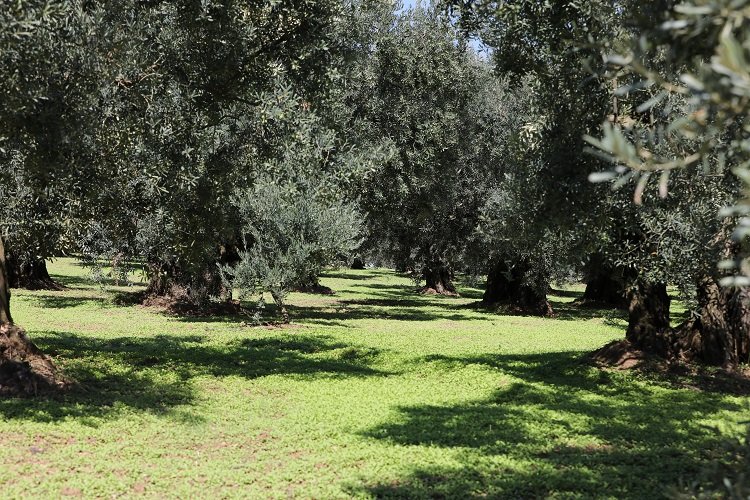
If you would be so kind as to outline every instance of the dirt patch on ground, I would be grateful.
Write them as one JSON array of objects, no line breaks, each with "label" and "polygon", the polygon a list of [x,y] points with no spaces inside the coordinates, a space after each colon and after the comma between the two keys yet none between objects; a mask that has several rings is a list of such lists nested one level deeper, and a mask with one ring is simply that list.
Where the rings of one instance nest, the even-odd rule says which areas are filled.
[{"label": "dirt patch on ground", "polygon": [[648,365],[657,365],[652,367],[667,370],[666,361],[654,355],[650,355],[635,347],[627,340],[622,340],[609,343],[588,356],[589,361],[600,367],[613,368],[624,370],[644,367]]},{"label": "dirt patch on ground", "polygon": [[1,325],[0,330],[0,396],[28,396],[50,391],[61,390],[71,385],[70,381],[63,377],[50,358],[40,351],[27,337],[24,330],[14,325]]}]

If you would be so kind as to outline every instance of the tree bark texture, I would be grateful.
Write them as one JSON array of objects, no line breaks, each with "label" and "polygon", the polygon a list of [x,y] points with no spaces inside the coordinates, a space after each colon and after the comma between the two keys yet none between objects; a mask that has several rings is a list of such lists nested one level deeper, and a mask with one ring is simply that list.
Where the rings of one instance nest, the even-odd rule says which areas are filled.
[{"label": "tree bark texture", "polygon": [[750,361],[750,291],[746,288],[721,288],[715,279],[704,277],[698,284],[697,290],[698,308],[696,316],[685,322],[675,329],[676,343],[676,350],[683,358],[699,360],[707,364],[731,368]]},{"label": "tree bark texture", "polygon": [[10,308],[10,295],[7,265],[4,243],[0,237],[0,395],[8,396],[27,395],[34,395],[41,391],[64,386],[67,382],[59,374],[52,361],[39,350],[27,337],[24,330],[13,324]]},{"label": "tree bark texture", "polygon": [[643,350],[660,356],[668,360],[695,361],[731,369],[750,360],[750,290],[746,288],[721,288],[715,278],[703,277],[697,285],[697,296],[698,306],[694,316],[675,328],[669,326],[669,298],[664,284],[652,285],[639,284],[631,295],[629,314],[629,325],[626,337],[634,345]]},{"label": "tree bark texture", "polygon": [[281,294],[275,292],[271,292],[272,297],[274,301],[277,306],[282,317],[282,321],[285,325],[290,323],[290,316],[284,302],[283,297]]},{"label": "tree bark texture", "polygon": [[662,283],[654,284],[638,282],[631,291],[629,305],[629,322],[626,337],[629,342],[639,348],[663,357],[670,357],[670,298],[667,292],[666,285]]},{"label": "tree bark texture", "polygon": [[453,271],[446,265],[439,261],[434,261],[423,267],[423,274],[426,284],[423,290],[426,293],[434,293],[442,295],[456,295],[456,289],[453,283]]},{"label": "tree bark texture", "polygon": [[13,323],[10,308],[10,300],[11,296],[9,279],[8,277],[6,255],[2,238],[0,238],[0,325]]}]

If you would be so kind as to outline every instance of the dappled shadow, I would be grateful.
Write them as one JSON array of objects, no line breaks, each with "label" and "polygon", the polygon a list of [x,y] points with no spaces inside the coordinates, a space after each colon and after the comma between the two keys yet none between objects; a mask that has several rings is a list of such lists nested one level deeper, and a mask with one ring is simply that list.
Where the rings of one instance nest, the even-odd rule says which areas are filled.
[{"label": "dappled shadow", "polygon": [[458,321],[469,320],[466,316],[447,308],[427,308],[432,304],[416,301],[399,300],[391,301],[384,298],[385,302],[361,301],[343,301],[326,308],[316,307],[291,305],[287,306],[293,320],[305,323],[323,324],[346,327],[356,327],[356,325],[347,325],[345,321],[375,319],[401,321],[423,321],[446,320]]},{"label": "dappled shadow", "polygon": [[143,279],[130,276],[127,281],[114,279],[106,275],[95,280],[91,275],[70,275],[54,274],[50,273],[51,277],[56,281],[67,287],[74,288],[99,287],[106,287],[117,286],[121,287],[134,286],[142,286],[146,284]]},{"label": "dappled shadow", "polygon": [[566,290],[551,288],[549,291],[548,295],[556,297],[560,297],[571,298],[578,300],[582,298],[584,293],[583,291],[570,290]]},{"label": "dappled shadow", "polygon": [[319,336],[292,335],[272,338],[248,339],[221,345],[210,343],[204,337],[160,335],[154,337],[84,338],[65,332],[48,331],[32,334],[33,340],[47,353],[65,361],[63,367],[65,374],[75,379],[79,385],[72,390],[47,399],[13,399],[0,401],[0,417],[50,421],[71,417],[79,418],[100,416],[126,408],[168,415],[181,412],[185,421],[192,418],[184,407],[196,398],[191,379],[207,375],[218,377],[236,376],[250,379],[271,375],[299,376],[304,378],[386,376],[391,374],[372,368],[380,353],[376,349],[354,346]]},{"label": "dappled shadow", "polygon": [[719,433],[705,426],[703,421],[723,411],[739,411],[744,408],[717,395],[692,391],[647,389],[622,375],[597,370],[581,364],[579,352],[529,355],[506,355],[459,358],[432,356],[424,359],[450,371],[460,365],[484,364],[521,380],[497,388],[490,398],[454,405],[426,405],[401,407],[397,419],[364,432],[365,437],[408,446],[435,446],[455,449],[466,454],[462,468],[419,466],[407,477],[386,484],[363,484],[352,492],[398,498],[443,497],[459,498],[472,497],[538,498],[553,494],[580,497],[652,498],[663,494],[665,485],[673,484],[677,477],[689,477],[718,455],[722,438]]},{"label": "dappled shadow", "polygon": [[323,279],[327,278],[343,280],[362,281],[372,280],[381,276],[381,274],[369,273],[358,273],[342,271],[330,271],[322,274],[319,276]]},{"label": "dappled shadow", "polygon": [[90,287],[95,285],[94,281],[84,276],[73,276],[67,275],[51,274],[51,277],[56,281],[64,285],[64,286],[73,288]]},{"label": "dappled shadow", "polygon": [[552,306],[556,319],[567,321],[575,321],[597,319],[603,319],[605,324],[616,326],[621,325],[621,321],[627,321],[627,312],[621,309],[611,308],[596,308],[570,302],[557,301],[553,299],[548,299]]},{"label": "dappled shadow", "polygon": [[78,296],[62,295],[51,295],[46,293],[44,294],[36,294],[25,299],[32,300],[40,307],[54,309],[60,309],[76,307],[91,303],[96,303],[103,306],[110,303],[107,299],[101,297],[91,296]]}]

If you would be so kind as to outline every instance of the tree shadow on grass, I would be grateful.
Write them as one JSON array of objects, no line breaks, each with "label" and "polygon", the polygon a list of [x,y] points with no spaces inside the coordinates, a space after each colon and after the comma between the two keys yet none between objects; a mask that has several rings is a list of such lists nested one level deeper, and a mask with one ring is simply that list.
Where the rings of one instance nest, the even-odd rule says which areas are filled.
[{"label": "tree shadow on grass", "polygon": [[103,417],[124,409],[142,411],[179,418],[186,421],[200,419],[189,412],[189,406],[197,396],[192,382],[195,377],[208,376],[219,378],[233,376],[251,379],[272,375],[295,376],[305,378],[386,376],[391,374],[372,367],[380,354],[378,350],[336,342],[325,336],[294,336],[241,340],[225,344],[210,343],[200,336],[172,336],[101,338],[81,337],[65,332],[48,331],[32,334],[33,341],[62,364],[65,374],[76,380],[77,385],[69,391],[41,398],[0,400],[0,418],[47,422],[67,418]]},{"label": "tree shadow on grass", "polygon": [[360,273],[341,271],[329,271],[319,275],[323,279],[327,279],[325,278],[342,280],[363,281],[371,280],[379,277],[379,275],[370,273]]},{"label": "tree shadow on grass", "polygon": [[434,355],[425,361],[442,364],[447,371],[464,364],[484,364],[522,380],[499,388],[489,398],[456,405],[429,405],[401,407],[399,418],[364,432],[365,437],[399,445],[449,448],[460,454],[462,465],[455,467],[421,465],[403,478],[387,483],[360,485],[352,488],[352,493],[397,498],[539,498],[553,495],[575,497],[653,498],[663,496],[665,487],[696,475],[705,465],[721,455],[722,435],[704,425],[703,421],[725,411],[742,411],[742,407],[717,394],[671,390],[638,384],[625,375],[600,371],[581,364],[578,353],[552,353],[548,354],[454,358]]},{"label": "tree shadow on grass", "polygon": [[551,299],[549,300],[555,314],[555,318],[564,321],[576,321],[596,319],[603,319],[605,324],[616,326],[621,326],[623,320],[627,322],[628,313],[625,310],[613,308],[595,308],[569,302],[558,301]]},{"label": "tree shadow on grass", "polygon": [[346,327],[356,327],[356,325],[347,324],[348,321],[373,319],[399,321],[423,321],[446,320],[458,321],[467,320],[466,316],[448,309],[444,310],[426,309],[429,304],[419,303],[410,303],[404,300],[392,301],[385,299],[381,301],[372,300],[362,301],[343,301],[333,307],[326,308],[291,305],[287,306],[293,320],[306,323]]},{"label": "tree shadow on grass", "polygon": [[46,293],[44,294],[36,294],[27,298],[32,300],[40,307],[52,309],[62,309],[76,307],[92,303],[96,303],[102,306],[108,305],[110,303],[108,299],[100,297],[90,296],[51,295]]}]

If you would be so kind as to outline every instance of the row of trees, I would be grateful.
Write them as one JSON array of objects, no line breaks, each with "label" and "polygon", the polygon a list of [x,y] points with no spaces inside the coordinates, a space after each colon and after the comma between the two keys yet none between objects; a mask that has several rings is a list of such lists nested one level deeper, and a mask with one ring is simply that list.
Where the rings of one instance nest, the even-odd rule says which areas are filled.
[{"label": "row of trees", "polygon": [[[739,271],[718,271],[715,262],[735,255],[740,243],[730,237],[735,223],[715,215],[740,195],[741,181],[719,166],[739,164],[743,147],[741,42],[726,38],[746,27],[722,2],[625,1],[495,2],[448,0],[432,7],[401,11],[389,1],[338,0],[267,2],[162,0],[105,2],[25,0],[0,11],[0,91],[6,100],[0,112],[0,225],[6,250],[4,279],[9,286],[55,287],[44,266],[49,257],[74,252],[95,263],[102,258],[145,262],[150,294],[199,305],[229,298],[236,287],[253,296],[269,291],[285,318],[284,297],[293,287],[314,285],[323,266],[357,255],[413,273],[430,293],[455,293],[454,273],[488,275],[483,304],[542,315],[555,314],[546,298],[551,283],[584,277],[588,284],[584,300],[630,309],[629,341],[668,357],[686,357],[729,366],[749,359],[747,290],[720,288],[721,278]],[[679,329],[670,327],[668,285],[676,285],[694,313]],[[1,293],[2,322],[10,322],[9,294]],[[597,180],[612,179],[622,189],[588,182],[593,171]],[[672,171],[671,175],[649,183],[648,173]],[[483,56],[470,47],[472,38],[488,49]],[[712,54],[720,63],[704,74]],[[612,159],[627,167],[611,173]]]}]

